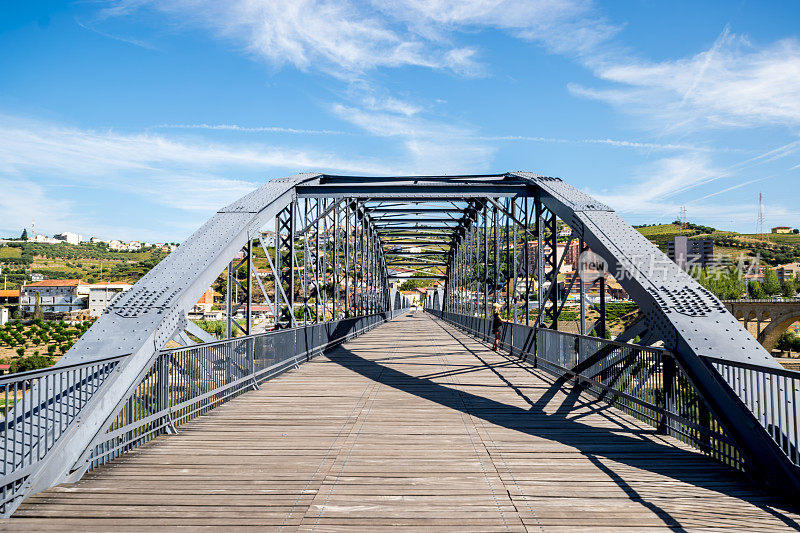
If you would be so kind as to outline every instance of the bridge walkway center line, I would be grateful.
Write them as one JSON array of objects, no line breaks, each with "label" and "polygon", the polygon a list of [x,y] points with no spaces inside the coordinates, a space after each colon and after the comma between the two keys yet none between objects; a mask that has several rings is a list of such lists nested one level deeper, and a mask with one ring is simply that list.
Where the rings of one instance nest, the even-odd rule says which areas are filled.
[{"label": "bridge walkway center line", "polygon": [[550,531],[787,530],[798,527],[800,517],[728,470],[653,429],[508,356],[491,352],[485,345],[420,311],[390,322],[262,386],[181,427],[179,435],[164,436],[89,474],[76,484],[58,486],[28,500],[0,530],[139,531],[181,526],[190,529],[254,529],[284,531],[346,531],[400,526],[411,531]]}]

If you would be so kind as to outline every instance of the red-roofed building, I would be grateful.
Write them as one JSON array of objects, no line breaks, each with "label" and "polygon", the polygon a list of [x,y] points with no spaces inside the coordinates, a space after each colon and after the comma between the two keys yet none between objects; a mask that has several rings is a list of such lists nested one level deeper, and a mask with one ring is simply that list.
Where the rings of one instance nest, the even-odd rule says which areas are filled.
[{"label": "red-roofed building", "polygon": [[89,284],[85,283],[78,279],[68,279],[66,280],[43,280],[23,286],[20,290],[20,308],[22,312],[30,314],[34,313],[37,299],[43,313],[48,314],[65,313],[86,308],[89,289]]},{"label": "red-roofed building", "polygon": [[203,294],[194,306],[192,312],[201,314],[210,313],[217,298],[223,296],[209,287]]},{"label": "red-roofed building", "polygon": [[17,289],[10,289],[8,290],[0,290],[0,304],[19,304],[20,291]]}]

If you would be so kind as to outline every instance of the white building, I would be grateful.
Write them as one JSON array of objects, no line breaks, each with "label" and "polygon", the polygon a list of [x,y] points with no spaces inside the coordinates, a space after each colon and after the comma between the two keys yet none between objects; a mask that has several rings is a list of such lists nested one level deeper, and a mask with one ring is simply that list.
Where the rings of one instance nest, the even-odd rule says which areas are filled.
[{"label": "white building", "polygon": [[81,235],[70,232],[62,232],[53,236],[54,239],[58,241],[66,242],[69,244],[77,245],[81,243],[83,239]]},{"label": "white building", "polygon": [[93,317],[99,317],[117,296],[131,288],[131,284],[120,282],[116,283],[112,282],[104,282],[89,285],[88,303],[89,315]]},{"label": "white building", "polygon": [[20,291],[20,307],[23,313],[34,313],[38,297],[40,307],[43,313],[64,313],[86,308],[86,298],[89,292],[89,285],[77,279],[68,280],[46,280],[33,283],[23,286]]},{"label": "white building", "polygon": [[38,234],[31,240],[34,242],[48,244],[56,244],[62,241],[60,241],[42,234]]},{"label": "white building", "polygon": [[107,242],[110,250],[115,251],[122,251],[127,249],[127,245],[126,245],[121,241],[114,239],[111,240]]}]

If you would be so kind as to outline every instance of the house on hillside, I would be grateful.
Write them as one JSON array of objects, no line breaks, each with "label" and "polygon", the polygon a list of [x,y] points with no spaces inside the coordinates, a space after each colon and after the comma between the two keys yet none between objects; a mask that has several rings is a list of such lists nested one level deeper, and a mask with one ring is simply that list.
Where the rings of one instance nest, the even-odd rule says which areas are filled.
[{"label": "house on hillside", "polygon": [[782,283],[787,280],[793,279],[800,274],[800,262],[794,262],[776,266],[771,269],[775,271],[779,281]]},{"label": "house on hillside", "polygon": [[0,290],[0,304],[10,305],[14,305],[19,304],[20,291],[17,289],[11,289],[5,290]]},{"label": "house on hillside", "polygon": [[216,300],[223,295],[209,287],[203,294],[194,306],[193,305],[192,313],[203,314],[207,314],[212,312],[212,308]]},{"label": "house on hillside", "polygon": [[788,234],[792,232],[792,228],[791,227],[783,226],[779,226],[771,228],[771,233],[776,234]]},{"label": "house on hillside", "polygon": [[23,313],[33,314],[35,310],[37,299],[43,313],[49,314],[66,313],[86,308],[90,285],[78,279],[68,279],[66,280],[46,280],[24,285],[20,290],[20,308]]},{"label": "house on hillside", "polygon": [[53,239],[61,242],[65,242],[69,244],[78,245],[83,241],[83,237],[78,234],[70,232],[63,232],[58,234],[53,235]]}]

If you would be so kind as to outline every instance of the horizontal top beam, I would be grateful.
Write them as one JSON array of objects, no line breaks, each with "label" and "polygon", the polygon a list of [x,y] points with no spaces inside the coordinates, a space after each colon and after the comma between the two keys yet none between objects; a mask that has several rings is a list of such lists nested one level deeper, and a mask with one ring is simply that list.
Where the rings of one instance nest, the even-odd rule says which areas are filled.
[{"label": "horizontal top beam", "polygon": [[376,222],[410,223],[422,224],[431,223],[450,223],[457,224],[461,222],[461,219],[445,218],[402,218],[380,217],[372,217],[371,221]]},{"label": "horizontal top beam", "polygon": [[468,198],[528,196],[532,189],[525,185],[513,182],[503,183],[435,183],[416,184],[412,182],[400,183],[389,182],[376,184],[371,182],[364,182],[347,185],[335,184],[325,185],[321,184],[300,186],[296,187],[297,196],[301,198],[322,197],[334,198],[349,197],[366,199],[372,201],[387,199],[415,199],[434,200],[438,199],[463,201]]},{"label": "horizontal top beam", "polygon": [[390,213],[405,214],[424,214],[429,213],[433,214],[444,213],[460,213],[464,210],[457,208],[414,208],[410,207],[394,208],[371,208],[367,207],[367,211],[370,213],[385,213],[392,214]]}]

